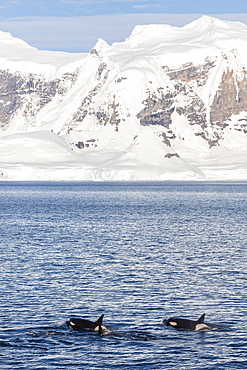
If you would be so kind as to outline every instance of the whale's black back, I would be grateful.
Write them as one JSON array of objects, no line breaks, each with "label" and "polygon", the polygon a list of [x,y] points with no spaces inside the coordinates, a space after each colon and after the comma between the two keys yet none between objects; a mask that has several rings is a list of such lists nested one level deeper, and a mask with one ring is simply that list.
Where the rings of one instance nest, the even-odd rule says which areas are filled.
[{"label": "whale's black back", "polygon": [[98,331],[101,332],[102,321],[104,316],[104,314],[99,317],[99,319],[95,322],[93,322],[89,320],[78,318],[72,318],[69,320],[68,325],[69,327],[75,330],[94,330],[98,327],[99,328]]}]

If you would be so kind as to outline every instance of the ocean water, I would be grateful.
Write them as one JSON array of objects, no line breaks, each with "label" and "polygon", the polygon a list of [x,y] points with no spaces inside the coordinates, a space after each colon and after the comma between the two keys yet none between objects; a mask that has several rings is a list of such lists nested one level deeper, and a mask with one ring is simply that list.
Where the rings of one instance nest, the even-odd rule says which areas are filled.
[{"label": "ocean water", "polygon": [[[247,183],[241,183],[70,183],[14,183],[0,182],[0,257],[1,261],[0,318],[0,369],[197,369],[247,369],[247,364],[247,234],[246,230],[247,200]],[[204,313],[213,330],[202,332],[178,331],[164,325],[163,320],[177,315],[195,320]],[[104,323],[113,333],[102,335],[92,332],[75,331],[67,327],[68,318],[75,316],[95,320],[104,313]]]}]

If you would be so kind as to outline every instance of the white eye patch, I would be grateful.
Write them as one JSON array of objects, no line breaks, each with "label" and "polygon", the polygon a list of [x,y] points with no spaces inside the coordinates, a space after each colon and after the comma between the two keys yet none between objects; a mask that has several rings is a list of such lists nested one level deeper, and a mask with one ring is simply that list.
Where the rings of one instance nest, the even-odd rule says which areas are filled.
[{"label": "white eye patch", "polygon": [[177,323],[175,322],[170,322],[169,325],[173,326],[177,326]]}]

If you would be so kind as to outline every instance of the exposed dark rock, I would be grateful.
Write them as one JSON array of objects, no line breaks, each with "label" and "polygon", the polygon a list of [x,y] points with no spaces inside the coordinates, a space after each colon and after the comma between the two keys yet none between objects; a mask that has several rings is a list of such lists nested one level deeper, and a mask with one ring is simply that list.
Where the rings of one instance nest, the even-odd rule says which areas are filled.
[{"label": "exposed dark rock", "polygon": [[85,146],[83,142],[80,141],[74,145],[80,149],[83,149],[84,147]]},{"label": "exposed dark rock", "polygon": [[198,86],[202,86],[206,83],[210,70],[215,66],[215,62],[210,60],[208,57],[203,65],[198,65],[194,66],[192,62],[184,64],[178,69],[176,69],[172,70],[167,67],[162,67],[166,72],[171,79],[172,80],[179,80],[187,83],[192,81],[196,81]]},{"label": "exposed dark rock", "polygon": [[44,77],[40,75],[30,74],[12,73],[2,70],[0,74],[0,125],[4,128],[6,128],[8,124],[19,109],[23,109],[24,116],[33,116],[53,99],[56,94],[64,95],[68,87],[66,87],[65,82],[69,80],[72,84],[76,81],[77,74],[67,73],[63,75],[61,79],[57,79],[49,81],[46,81]]},{"label": "exposed dark rock", "polygon": [[180,156],[176,153],[168,153],[163,157],[165,158],[169,158],[169,159],[173,157],[177,157],[180,158]]},{"label": "exposed dark rock", "polygon": [[167,136],[165,132],[162,133],[158,136],[162,137],[162,142],[166,145],[170,147],[171,145],[170,141]]},{"label": "exposed dark rock", "polygon": [[237,114],[241,112],[247,110],[247,77],[246,79],[247,72],[243,70],[244,74],[244,78],[240,81],[236,81],[233,75],[233,71],[227,69],[227,71],[223,74],[222,79],[215,96],[211,107],[210,114],[210,120],[212,124],[215,124],[221,127],[225,127],[225,121],[230,118],[232,114]]},{"label": "exposed dark rock", "polygon": [[145,105],[145,107],[137,116],[140,120],[141,125],[145,126],[146,125],[160,125],[169,128],[169,126],[172,122],[171,115],[174,111],[174,106],[172,106],[174,103],[174,99],[172,93],[163,94],[163,91],[157,91],[157,95],[154,93],[147,93],[149,94],[146,100],[143,101],[143,105]]},{"label": "exposed dark rock", "polygon": [[120,77],[122,78],[118,78],[114,81],[117,83],[123,82],[121,81],[128,79],[124,77]]},{"label": "exposed dark rock", "polygon": [[96,112],[93,110],[90,111],[89,107],[92,102],[93,97],[97,95],[97,93],[102,87],[105,83],[107,79],[108,75],[108,72],[106,63],[101,63],[98,68],[96,75],[97,80],[99,80],[99,81],[95,86],[82,101],[80,106],[77,111],[73,116],[73,120],[78,123],[83,122],[83,121],[88,114],[94,114],[96,115],[98,119],[100,124],[105,124],[105,118],[100,112]]},{"label": "exposed dark rock", "polygon": [[[173,125],[176,115],[184,116],[189,124],[194,126],[194,135],[199,136],[208,142],[209,147],[217,145],[224,136],[224,130],[227,126],[231,130],[247,133],[247,110],[247,71],[243,68],[239,72],[237,77],[235,71],[226,68],[222,75],[220,84],[212,90],[217,92],[211,100],[211,106],[201,98],[200,92],[207,81],[211,72],[215,73],[216,60],[207,58],[204,64],[195,65],[191,62],[184,64],[179,68],[171,68],[164,66],[160,68],[160,74],[166,74],[167,86],[159,86],[156,90],[149,76],[148,81],[152,86],[152,91],[146,90],[146,97],[142,102],[143,108],[136,116],[142,126],[155,125],[163,127],[160,136],[163,143],[168,146],[172,146],[172,140],[176,137],[177,133]],[[35,115],[57,95],[62,98],[73,85],[77,81],[79,70],[62,75],[59,79],[48,80],[40,74],[23,74],[19,72],[14,73],[2,70],[0,74],[0,127],[5,131],[15,115],[20,113],[26,122],[35,122]],[[64,125],[61,131],[68,132],[77,129],[78,124],[82,123],[87,116],[93,116],[97,124],[104,126],[108,124],[115,126],[115,130],[119,131],[120,123],[132,114],[128,106],[122,107],[121,92],[121,85],[115,86],[127,78],[116,75],[109,81],[109,74],[110,68],[101,58],[97,69],[92,77],[93,87],[82,99],[72,117]],[[93,140],[81,141],[73,145],[80,149],[87,147],[97,146]],[[105,84],[107,87],[106,94],[100,105],[97,100]],[[238,122],[230,125],[231,116],[241,114]],[[90,53],[98,55],[97,49],[92,49]],[[227,65],[228,56],[223,56],[225,65]],[[114,90],[110,89],[110,83],[114,83]]]},{"label": "exposed dark rock", "polygon": [[[147,99],[143,100],[144,109],[139,112],[137,116],[140,120],[141,125],[161,125],[170,130],[172,123],[172,114],[175,110],[179,115],[184,115],[187,119],[190,125],[199,125],[202,131],[195,134],[200,136],[207,141],[210,147],[217,145],[222,136],[221,130],[228,126],[227,120],[233,115],[237,115],[242,111],[247,111],[247,72],[243,69],[242,73],[243,77],[241,80],[236,80],[232,71],[228,69],[222,76],[222,80],[217,90],[211,107],[208,107],[210,114],[207,114],[207,108],[196,92],[195,87],[202,87],[206,82],[210,72],[215,66],[215,61],[208,58],[203,65],[194,65],[191,63],[184,64],[179,69],[171,69],[166,66],[162,67],[164,71],[174,83],[174,91],[166,87],[167,94],[163,93],[164,88],[160,88],[155,92],[147,91]],[[235,129],[243,132],[247,132],[247,126],[246,122],[242,123],[240,122]],[[167,140],[171,140],[171,138],[167,136]]]}]

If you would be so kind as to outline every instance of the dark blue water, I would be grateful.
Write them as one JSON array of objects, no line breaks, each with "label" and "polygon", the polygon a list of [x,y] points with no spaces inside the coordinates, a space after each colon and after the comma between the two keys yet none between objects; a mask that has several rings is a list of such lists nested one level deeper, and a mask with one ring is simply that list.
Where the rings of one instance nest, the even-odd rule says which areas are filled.
[{"label": "dark blue water", "polygon": [[[166,183],[9,183],[1,182],[0,187],[0,251],[1,267],[0,312],[0,369],[203,369],[247,369],[247,264],[246,257],[247,235],[246,230],[247,184]],[[164,319],[177,315],[195,319],[205,312],[206,322],[213,325],[213,330],[205,332],[189,332],[177,331],[160,324]],[[114,333],[101,336],[93,332],[80,332],[69,329],[65,323],[73,315],[95,320],[103,313],[105,314],[104,323]]]}]

